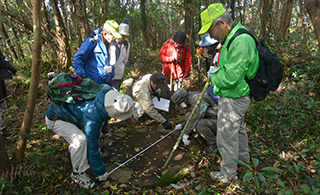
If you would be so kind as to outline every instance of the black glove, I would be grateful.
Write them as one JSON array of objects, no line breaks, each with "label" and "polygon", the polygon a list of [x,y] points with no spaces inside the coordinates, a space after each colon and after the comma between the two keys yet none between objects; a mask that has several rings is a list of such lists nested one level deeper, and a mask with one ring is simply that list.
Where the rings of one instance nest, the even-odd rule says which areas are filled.
[{"label": "black glove", "polygon": [[156,92],[154,94],[156,98],[157,96],[158,100],[159,102],[160,100],[160,94]]},{"label": "black glove", "polygon": [[164,121],[166,122],[162,123],[162,126],[166,129],[172,129],[173,128],[172,124],[168,121]]}]

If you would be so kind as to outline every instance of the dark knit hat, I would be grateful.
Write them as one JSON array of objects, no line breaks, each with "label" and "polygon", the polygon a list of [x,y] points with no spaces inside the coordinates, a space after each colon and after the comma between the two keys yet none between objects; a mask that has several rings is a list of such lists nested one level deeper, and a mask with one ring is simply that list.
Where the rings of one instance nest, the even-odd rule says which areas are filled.
[{"label": "dark knit hat", "polygon": [[185,32],[181,31],[177,31],[174,36],[173,39],[176,43],[183,44],[184,44],[187,37]]},{"label": "dark knit hat", "polygon": [[153,73],[150,78],[151,81],[152,79],[153,83],[157,84],[157,86],[161,89],[167,89],[168,87],[165,82],[165,75],[164,75],[160,72],[155,72],[157,73]]}]

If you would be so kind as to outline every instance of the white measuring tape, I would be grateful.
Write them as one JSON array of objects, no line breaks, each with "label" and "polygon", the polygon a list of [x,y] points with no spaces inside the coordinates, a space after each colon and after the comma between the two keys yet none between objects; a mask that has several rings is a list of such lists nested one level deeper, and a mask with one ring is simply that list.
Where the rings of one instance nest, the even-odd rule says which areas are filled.
[{"label": "white measuring tape", "polygon": [[107,174],[108,176],[115,171],[130,161],[135,158],[139,155],[141,154],[156,144],[162,140],[175,131],[177,130],[172,130],[172,131],[165,135],[165,136],[158,140],[154,143],[143,150],[134,156],[129,159],[123,163],[119,165],[119,166],[112,170]]}]

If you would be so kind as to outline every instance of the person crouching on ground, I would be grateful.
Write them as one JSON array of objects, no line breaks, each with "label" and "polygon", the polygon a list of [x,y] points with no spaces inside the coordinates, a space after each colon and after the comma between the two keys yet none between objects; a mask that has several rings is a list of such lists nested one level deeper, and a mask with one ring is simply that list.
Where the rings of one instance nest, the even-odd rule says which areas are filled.
[{"label": "person crouching on ground", "polygon": [[133,98],[133,100],[139,103],[139,107],[137,108],[139,117],[141,117],[144,113],[151,117],[153,119],[161,124],[166,129],[171,129],[173,128],[172,124],[163,117],[156,109],[153,102],[152,98],[156,96],[156,97],[160,98],[160,94],[156,91],[159,89],[164,89],[164,90],[168,89],[168,87],[165,82],[165,77],[162,73],[158,72],[156,72],[156,73],[144,75],[142,78],[136,81],[130,86],[126,92],[126,94],[127,94]]},{"label": "person crouching on ground", "polygon": [[[189,123],[182,140],[186,146],[190,142],[188,139],[190,134],[193,129],[205,139],[208,145],[207,149],[202,153],[205,155],[211,154],[212,152],[216,151],[217,146],[216,145],[217,116],[218,107],[217,103],[218,99],[218,96],[215,96],[212,92],[212,87],[209,87],[207,91],[210,93],[205,93],[199,105]],[[195,91],[189,92],[182,87],[171,96],[171,100],[174,104],[178,105],[182,108],[190,107],[190,112],[186,113],[185,117],[186,121],[185,120],[182,124],[178,124],[175,129],[181,130],[183,129],[201,94],[201,91]]]},{"label": "person crouching on ground", "polygon": [[46,111],[46,115],[45,120],[48,127],[55,133],[63,137],[69,144],[69,149],[73,171],[71,174],[72,179],[81,186],[87,189],[93,187],[95,183],[86,175],[85,171],[90,168],[90,167],[87,161],[89,159],[90,164],[95,173],[98,177],[100,181],[106,180],[108,176],[105,164],[102,160],[99,149],[99,138],[101,125],[111,117],[117,119],[125,120],[133,114],[134,110],[134,103],[129,96],[118,92],[106,84],[105,87],[101,89],[94,100],[79,102],[81,103],[59,105],[53,102],[51,103]]}]

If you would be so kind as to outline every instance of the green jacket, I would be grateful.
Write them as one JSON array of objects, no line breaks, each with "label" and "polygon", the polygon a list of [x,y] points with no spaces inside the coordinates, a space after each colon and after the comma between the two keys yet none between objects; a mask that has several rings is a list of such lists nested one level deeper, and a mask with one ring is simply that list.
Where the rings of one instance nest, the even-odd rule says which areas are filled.
[{"label": "green jacket", "polygon": [[238,29],[242,28],[246,29],[242,24],[238,23],[230,32],[223,45],[221,49],[219,61],[219,65],[220,69],[211,75],[211,80],[214,84],[214,93],[221,97],[227,97],[236,98],[243,97],[249,94],[250,90],[249,86],[245,80],[245,76],[246,78],[251,79],[256,75],[259,65],[259,57],[258,52],[255,41],[249,34],[242,34],[238,36],[233,41],[230,46],[227,52],[227,46],[229,41]]}]

